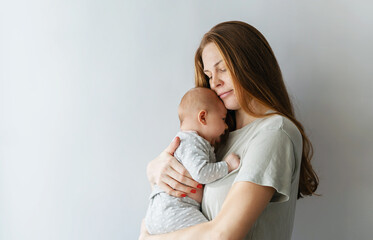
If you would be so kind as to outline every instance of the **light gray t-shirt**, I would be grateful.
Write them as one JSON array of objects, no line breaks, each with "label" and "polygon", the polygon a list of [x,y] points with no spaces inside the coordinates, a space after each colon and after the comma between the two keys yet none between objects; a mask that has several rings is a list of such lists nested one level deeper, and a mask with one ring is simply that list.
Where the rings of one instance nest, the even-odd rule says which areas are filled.
[{"label": "light gray t-shirt", "polygon": [[221,147],[217,154],[218,162],[230,153],[237,153],[241,158],[240,167],[233,171],[226,176],[212,183],[206,185],[204,189],[204,194],[202,202],[202,210],[205,216],[210,220],[216,217],[219,212],[226,197],[231,187],[235,182],[246,181],[252,182],[260,185],[273,187],[276,191],[270,202],[249,231],[245,239],[272,240],[290,240],[293,226],[298,189],[301,158],[302,154],[302,137],[296,126],[289,120],[279,115],[273,115],[266,118],[258,119],[240,129],[231,132],[225,146]]}]

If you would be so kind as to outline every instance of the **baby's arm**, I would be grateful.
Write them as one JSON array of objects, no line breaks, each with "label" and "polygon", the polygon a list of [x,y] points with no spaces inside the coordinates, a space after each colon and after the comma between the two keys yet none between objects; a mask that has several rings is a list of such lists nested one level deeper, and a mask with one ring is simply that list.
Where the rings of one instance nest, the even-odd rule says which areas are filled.
[{"label": "baby's arm", "polygon": [[179,146],[175,152],[174,155],[184,166],[188,171],[194,180],[202,184],[205,184],[213,182],[225,176],[230,172],[237,168],[240,162],[239,157],[235,154],[229,154],[223,161],[219,162],[215,162],[215,156],[213,152],[210,145],[200,138],[191,135],[185,136],[182,138]]},{"label": "baby's arm", "polygon": [[[198,169],[198,174],[197,172],[196,177],[192,176],[195,175],[191,173],[192,177],[197,181],[203,184],[206,184],[217,180],[225,176],[225,175],[238,168],[240,163],[240,159],[238,155],[232,153],[225,157],[224,161],[213,163],[203,162],[203,166]],[[193,170],[189,170],[187,171],[193,172]]]},{"label": "baby's arm", "polygon": [[199,139],[191,137],[192,138],[185,138],[181,139],[180,145],[175,152],[174,155],[184,166],[188,171],[194,180],[202,184],[206,184],[217,180],[227,175],[229,171],[228,163],[224,161],[215,163],[210,157],[215,157],[209,155],[214,154],[210,151],[210,147],[205,143]]},{"label": "baby's arm", "polygon": [[240,160],[239,156],[233,153],[230,154],[226,157],[225,158],[223,161],[225,161],[227,163],[228,167],[228,172],[230,172],[238,168],[239,164],[240,164]]},{"label": "baby's arm", "polygon": [[209,163],[209,156],[201,153],[201,152],[192,151],[180,158],[176,157],[181,160],[183,164],[190,174],[194,180],[202,184],[206,184],[217,180],[223,177],[229,173],[229,167],[227,162],[221,161],[223,162]]}]

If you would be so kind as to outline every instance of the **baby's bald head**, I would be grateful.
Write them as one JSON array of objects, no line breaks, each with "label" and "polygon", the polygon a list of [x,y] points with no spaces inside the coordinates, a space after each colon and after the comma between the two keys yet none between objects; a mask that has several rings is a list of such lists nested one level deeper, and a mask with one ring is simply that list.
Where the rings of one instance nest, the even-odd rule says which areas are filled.
[{"label": "baby's bald head", "polygon": [[197,116],[199,111],[203,110],[210,111],[214,110],[217,108],[221,107],[222,102],[221,101],[214,91],[208,88],[197,87],[188,91],[183,97],[179,105],[178,111],[180,122],[180,126],[186,118],[191,117],[197,120]]}]

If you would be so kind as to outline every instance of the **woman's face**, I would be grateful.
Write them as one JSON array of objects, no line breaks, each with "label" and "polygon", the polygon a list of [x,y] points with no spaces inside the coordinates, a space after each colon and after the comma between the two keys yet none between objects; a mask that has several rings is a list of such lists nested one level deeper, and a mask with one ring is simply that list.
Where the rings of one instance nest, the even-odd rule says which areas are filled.
[{"label": "woman's face", "polygon": [[204,73],[208,76],[209,80],[210,88],[216,92],[218,96],[222,99],[226,108],[230,110],[239,110],[240,106],[238,102],[236,97],[230,72],[226,67],[226,65],[218,49],[214,43],[208,43],[205,47],[202,52],[202,58],[204,69]]}]

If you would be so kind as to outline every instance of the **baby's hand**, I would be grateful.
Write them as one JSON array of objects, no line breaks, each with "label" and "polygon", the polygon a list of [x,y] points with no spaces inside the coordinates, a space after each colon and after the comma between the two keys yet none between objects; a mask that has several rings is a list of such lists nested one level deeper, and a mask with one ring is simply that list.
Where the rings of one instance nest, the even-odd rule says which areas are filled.
[{"label": "baby's hand", "polygon": [[240,163],[240,159],[239,156],[233,153],[230,154],[223,160],[227,163],[228,167],[228,172],[230,172],[236,169],[236,167],[237,169]]}]

